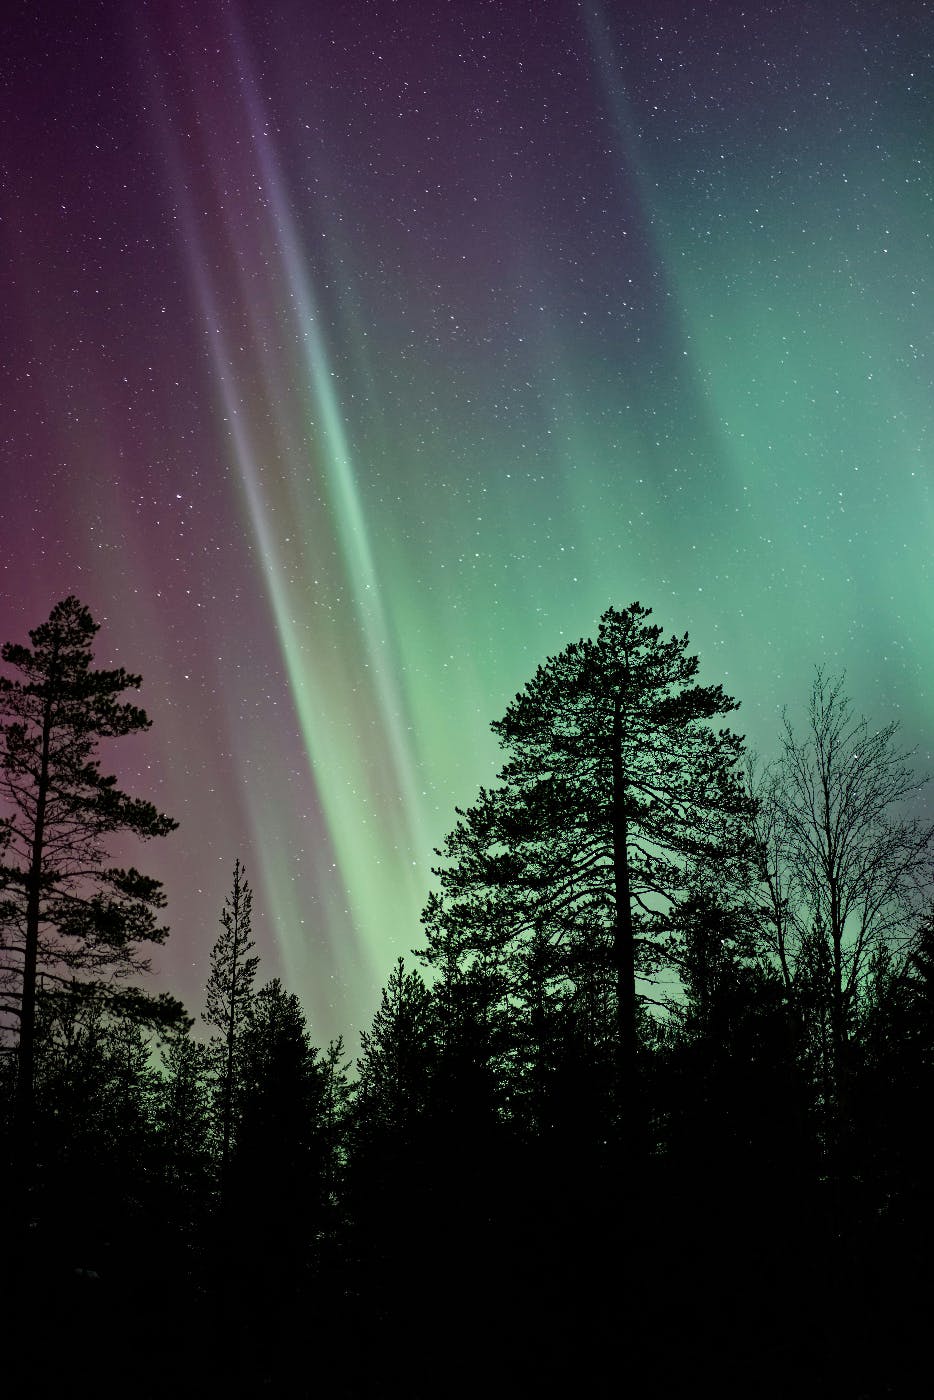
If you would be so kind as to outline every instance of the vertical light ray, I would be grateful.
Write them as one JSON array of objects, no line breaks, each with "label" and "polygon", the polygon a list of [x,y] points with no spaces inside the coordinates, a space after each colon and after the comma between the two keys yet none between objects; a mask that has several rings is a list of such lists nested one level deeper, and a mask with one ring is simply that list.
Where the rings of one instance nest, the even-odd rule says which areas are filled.
[{"label": "vertical light ray", "polygon": [[402,702],[395,676],[396,667],[382,600],[383,591],[376,570],[346,426],[335,389],[337,378],[321,328],[321,319],[307,266],[308,261],[290,206],[279,164],[264,122],[260,98],[250,68],[249,58],[242,41],[237,42],[238,66],[254,146],[265,188],[269,191],[273,214],[273,229],[290,291],[290,300],[297,312],[295,331],[303,350],[305,370],[318,416],[323,424],[324,456],[337,527],[369,663],[375,675],[382,720],[388,735],[398,785],[404,797],[403,818],[408,826],[408,846],[414,846],[420,825],[420,808],[412,778],[413,756],[404,728]]},{"label": "vertical light ray", "polygon": [[[358,676],[355,683],[362,688],[375,683],[374,713],[381,735],[374,741],[378,757],[390,757],[390,792],[379,792],[366,770],[358,773],[367,805],[387,822],[384,861],[398,863],[396,878],[409,885],[409,896],[418,901],[422,893],[412,881],[413,855],[427,852],[420,801],[414,778],[415,760],[408,734],[404,704],[397,679],[399,660],[394,651],[383,604],[383,585],[377,574],[347,430],[335,386],[338,381],[325,341],[305,253],[273,146],[265,128],[259,95],[250,71],[249,57],[241,41],[237,46],[241,89],[263,185],[271,200],[271,231],[287,281],[296,337],[302,350],[306,381],[310,388],[315,420],[322,424],[321,450],[328,493],[364,648],[365,664],[370,676]],[[348,776],[342,766],[335,770],[316,730],[316,721],[299,698],[304,729],[319,774],[330,769],[331,782],[339,786]],[[300,697],[308,687],[307,667],[293,667],[295,693]],[[294,652],[296,640],[292,626],[285,633],[286,649]],[[335,834],[346,829],[344,817],[334,822]],[[345,701],[336,696],[338,712]]]},{"label": "vertical light ray", "polygon": [[[388,910],[396,927],[409,920],[413,941],[426,878],[414,865],[428,853],[397,669],[346,428],[302,246],[275,155],[262,129],[258,98],[249,83],[241,55],[239,95],[256,154],[258,179],[270,202],[262,246],[275,248],[287,291],[284,299],[274,276],[264,278],[268,295],[279,299],[278,319],[291,319],[303,366],[300,376],[268,348],[253,312],[261,292],[249,275],[250,249],[220,198],[227,240],[240,274],[240,291],[252,327],[248,355],[237,357],[226,323],[231,316],[216,259],[217,229],[208,255],[204,228],[191,203],[183,158],[167,129],[163,129],[188,262],[237,479],[240,484],[292,698],[335,861],[330,890],[316,904],[326,926],[310,928],[288,886],[299,877],[284,868],[282,850],[290,822],[284,811],[271,831],[269,806],[253,802],[254,839],[284,964],[308,979],[307,936],[333,944],[352,936],[342,958],[344,974],[357,981],[356,1001],[364,1000],[375,983]],[[338,595],[343,579],[354,610],[350,617],[316,608],[317,576],[329,568],[314,551],[333,540],[339,547]],[[325,485],[324,504],[315,500],[314,479]],[[257,419],[257,384],[267,410]],[[353,949],[366,950],[362,965]],[[279,446],[272,454],[268,433]]]}]

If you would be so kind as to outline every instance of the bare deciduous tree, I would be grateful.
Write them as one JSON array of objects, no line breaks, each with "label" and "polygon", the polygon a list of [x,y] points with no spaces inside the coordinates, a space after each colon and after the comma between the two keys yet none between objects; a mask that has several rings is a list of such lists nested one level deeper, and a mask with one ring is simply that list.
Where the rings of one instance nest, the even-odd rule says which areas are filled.
[{"label": "bare deciduous tree", "polygon": [[800,735],[785,714],[780,759],[755,784],[757,832],[767,904],[769,938],[791,1004],[817,1053],[831,1093],[839,1096],[854,1017],[873,953],[880,948],[907,948],[930,892],[934,827],[905,812],[905,804],[924,786],[909,766],[910,755],[897,748],[897,723],[876,728],[852,710],[842,677],[831,679],[818,669],[810,696],[806,732]]}]

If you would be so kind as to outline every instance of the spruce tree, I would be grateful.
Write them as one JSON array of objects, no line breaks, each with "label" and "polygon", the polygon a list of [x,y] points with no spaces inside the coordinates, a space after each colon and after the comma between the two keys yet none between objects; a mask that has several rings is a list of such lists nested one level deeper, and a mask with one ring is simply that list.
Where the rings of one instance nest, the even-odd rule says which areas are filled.
[{"label": "spruce tree", "polygon": [[221,1194],[227,1190],[237,1095],[237,1049],[248,1022],[254,996],[254,982],[260,959],[252,953],[252,891],[238,858],[235,863],[231,892],[226,899],[220,917],[221,931],[211,952],[211,968],[206,990],[204,1020],[220,1032],[214,1041],[218,1066],[216,1077],[221,1143]]},{"label": "spruce tree", "polygon": [[301,1002],[275,978],[260,988],[251,1002],[238,1053],[241,1078],[237,1136],[232,1149],[230,1191],[231,1216],[237,1223],[235,1269],[244,1269],[246,1278],[264,1270],[267,1307],[285,1299],[313,1263],[314,1243],[329,1217],[330,1146],[326,1122],[331,1106],[324,1103],[325,1069],[318,1050],[312,1045]]},{"label": "spruce tree", "polygon": [[312,1193],[312,1183],[306,1179],[312,1145],[316,1138],[323,1088],[323,1073],[318,1050],[312,1046],[301,1003],[295,993],[287,993],[277,977],[261,987],[250,1002],[240,1048],[242,1083],[241,1123],[237,1148],[238,1161],[250,1183],[251,1193],[255,1188],[257,1172],[279,1181],[279,1191],[295,1189]]},{"label": "spruce tree", "polygon": [[405,970],[403,957],[399,957],[381,996],[381,1001],[369,1031],[361,1033],[362,1056],[358,1062],[359,1076],[357,1095],[359,1121],[366,1134],[407,1139],[426,1107],[435,1057],[435,1028],[432,999],[419,973]]}]

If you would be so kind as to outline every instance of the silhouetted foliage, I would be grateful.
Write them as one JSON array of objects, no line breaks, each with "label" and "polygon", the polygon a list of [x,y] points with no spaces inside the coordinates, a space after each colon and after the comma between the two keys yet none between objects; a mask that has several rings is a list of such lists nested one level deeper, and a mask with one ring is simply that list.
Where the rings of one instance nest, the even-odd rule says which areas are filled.
[{"label": "silhouetted foliage", "polygon": [[411,1138],[417,1123],[425,1114],[437,1060],[437,1026],[434,1003],[420,975],[415,971],[406,972],[400,956],[381,995],[381,1002],[369,1031],[362,1034],[356,1102],[356,1114],[360,1133],[367,1136]]},{"label": "silhouetted foliage", "polygon": [[220,918],[222,929],[212,949],[210,974],[206,989],[204,1020],[220,1032],[211,1042],[211,1060],[214,1090],[214,1119],[220,1151],[220,1176],[222,1195],[227,1191],[231,1150],[241,1109],[241,1043],[253,1009],[254,985],[259,959],[251,950],[255,947],[252,937],[252,891],[238,859],[235,864],[231,891],[224,904]]},{"label": "silhouetted foliage", "polygon": [[719,686],[696,685],[697,659],[687,654],[687,635],[663,640],[662,629],[647,622],[651,611],[636,604],[603,614],[596,640],[581,640],[544,664],[493,728],[508,756],[497,788],[482,793],[444,843],[439,895],[433,895],[425,912],[426,962],[437,968],[481,966],[502,978],[511,1002],[530,1022],[530,1043],[542,1057],[544,1025],[565,1002],[586,1008],[599,1044],[611,1015],[622,1074],[631,1083],[637,1057],[638,978],[652,977],[668,961],[667,940],[678,925],[677,908],[700,868],[728,883],[744,868],[748,803],[737,771],[743,741],[728,730],[713,730],[708,721],[737,707]]},{"label": "silhouetted foliage", "polygon": [[839,1193],[856,1166],[849,1162],[853,1077],[859,1052],[856,1042],[863,1004],[891,956],[903,957],[931,890],[934,826],[903,814],[903,805],[922,785],[911,772],[908,755],[896,749],[896,723],[875,728],[854,713],[840,678],[831,681],[818,669],[809,698],[807,731],[800,738],[785,715],[780,759],[759,781],[757,824],[763,878],[768,897],[765,931],[810,1059],[823,1114],[823,1132],[829,1172]]},{"label": "silhouetted foliage", "polygon": [[[934,1248],[928,1105],[934,1092],[934,923],[928,889],[930,830],[900,812],[916,785],[893,734],[854,719],[839,684],[816,681],[806,740],[785,729],[783,756],[751,794],[736,775],[743,741],[709,722],[736,706],[718,687],[698,687],[686,637],[665,639],[638,604],[604,614],[598,635],[548,660],[494,728],[508,754],[498,785],[458,816],[425,917],[427,975],[395,963],[350,1078],[342,1040],[316,1049],[299,1000],[276,977],[257,990],[251,891],[238,859],[212,954],[204,1019],[217,1033],[204,1045],[177,1006],[103,977],[139,964],[132,936],[122,959],[115,912],[92,938],[94,893],[49,859],[42,869],[38,951],[53,976],[35,986],[35,1163],[29,1230],[14,1238],[11,1330],[65,1338],[53,1389],[74,1386],[76,1360],[106,1325],[109,1370],[90,1365],[98,1389],[134,1373],[141,1277],[150,1285],[144,1304],[172,1375],[194,1392],[291,1393],[313,1364],[315,1386],[337,1395],[667,1394],[880,1396],[923,1393],[928,1292],[920,1286]],[[8,823],[0,921],[6,952],[23,947],[25,870],[21,832]],[[93,734],[61,729],[48,754],[74,782],[79,819],[94,809]],[[0,1120],[11,1125],[17,1064],[12,1040],[0,1062]],[[86,644],[89,618],[60,604]],[[3,965],[18,1008],[13,954]],[[47,710],[60,720],[75,698]]]},{"label": "silhouetted foliage", "polygon": [[154,1096],[154,1122],[163,1168],[163,1182],[167,1210],[177,1230],[192,1241],[196,1233],[198,1221],[212,1187],[212,1099],[208,1050],[205,1045],[191,1038],[188,1028],[178,1028],[166,1035],[161,1051],[161,1070]]},{"label": "silhouetted foliage", "polygon": [[326,1110],[324,1072],[319,1052],[312,1046],[299,1000],[274,979],[259,990],[251,1001],[238,1051],[241,1099],[237,1137],[231,1161],[231,1203],[234,1216],[240,1215],[239,1240],[244,1245],[243,1219],[250,1219],[256,1257],[266,1256],[267,1277],[271,1250],[280,1268],[299,1269],[309,1245],[311,1232],[320,1227],[329,1172],[322,1122]]},{"label": "silhouetted foliage", "polygon": [[[85,994],[103,1003],[114,999],[113,978],[149,970],[139,945],[163,942],[168,930],[156,922],[164,900],[159,882],[139,872],[107,865],[106,837],[124,831],[145,839],[167,835],[177,825],[148,802],[126,796],[100,769],[97,753],[100,741],[131,735],[150,727],[144,711],[119,699],[125,690],[139,686],[141,678],[122,670],[92,670],[91,644],[98,629],[86,607],[72,596],[54,606],[48,621],[30,633],[31,647],[4,643],[1,659],[17,676],[0,676],[1,745],[0,760],[2,926],[0,945],[0,1007],[12,1023],[18,1046],[17,1098],[21,1137],[30,1136],[33,1113],[37,991],[68,988],[80,977]],[[136,990],[133,1009],[158,1021],[182,1013],[170,998],[155,1000]]]}]

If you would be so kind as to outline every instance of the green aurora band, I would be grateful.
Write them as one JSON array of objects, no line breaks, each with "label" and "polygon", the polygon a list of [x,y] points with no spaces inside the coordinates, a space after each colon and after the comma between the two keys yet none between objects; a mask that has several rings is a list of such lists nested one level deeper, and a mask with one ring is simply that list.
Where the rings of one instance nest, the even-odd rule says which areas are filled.
[{"label": "green aurora band", "polygon": [[[19,568],[31,602],[77,591],[107,625],[100,637],[147,680],[143,699],[155,722],[138,778],[183,826],[162,859],[174,934],[160,967],[197,1011],[218,912],[238,853],[254,886],[263,965],[303,996],[317,1040],[366,1026],[394,958],[417,944],[435,846],[498,766],[489,726],[546,656],[593,629],[603,609],[640,599],[666,630],[689,631],[704,674],[744,702],[737,725],[766,756],[774,749],[782,705],[803,706],[815,662],[845,670],[858,707],[881,719],[897,716],[923,770],[931,746],[932,646],[932,180],[930,26],[866,6],[785,9],[759,18],[730,5],[680,9],[547,3],[531,17],[509,7],[484,7],[485,23],[456,7],[413,6],[408,21],[354,1],[330,14],[275,3],[261,23],[241,6],[167,6],[157,18],[128,20],[133,81],[155,172],[140,209],[113,213],[123,247],[135,218],[156,271],[122,287],[124,310],[68,353],[82,420],[47,394],[31,458],[65,465],[33,489],[55,503],[57,539]],[[51,293],[26,316],[30,341],[55,366],[58,306]],[[154,416],[129,418],[113,384],[153,383]],[[34,281],[55,287],[55,268],[22,239]],[[60,292],[95,312],[81,272],[69,272]]]}]

